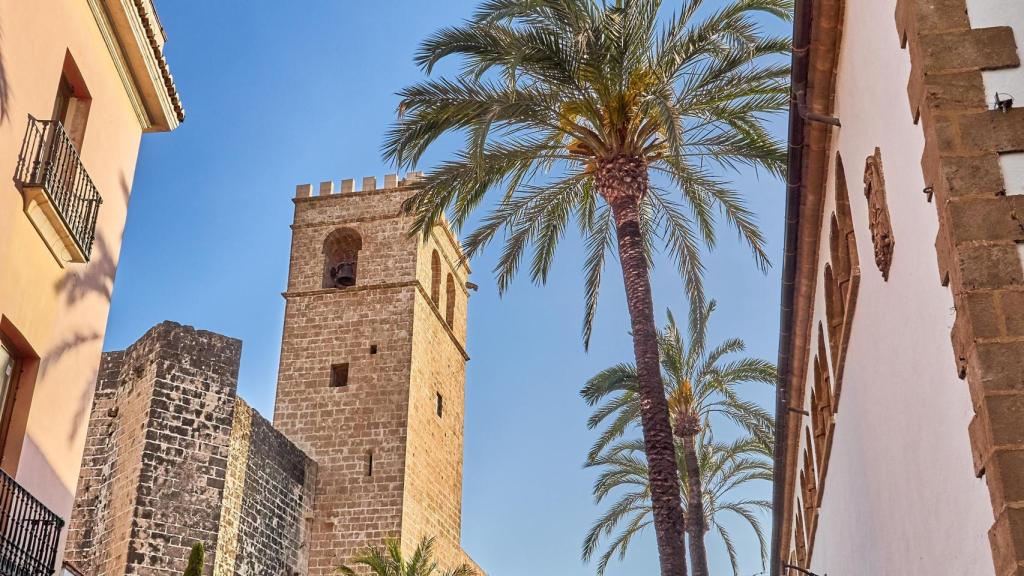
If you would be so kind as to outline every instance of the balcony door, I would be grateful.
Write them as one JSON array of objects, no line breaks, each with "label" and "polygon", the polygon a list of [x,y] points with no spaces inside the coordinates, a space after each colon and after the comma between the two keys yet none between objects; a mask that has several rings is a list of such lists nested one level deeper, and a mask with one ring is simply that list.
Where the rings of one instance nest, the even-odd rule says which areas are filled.
[{"label": "balcony door", "polygon": [[0,453],[6,444],[16,386],[20,368],[19,364],[10,347],[0,340]]}]

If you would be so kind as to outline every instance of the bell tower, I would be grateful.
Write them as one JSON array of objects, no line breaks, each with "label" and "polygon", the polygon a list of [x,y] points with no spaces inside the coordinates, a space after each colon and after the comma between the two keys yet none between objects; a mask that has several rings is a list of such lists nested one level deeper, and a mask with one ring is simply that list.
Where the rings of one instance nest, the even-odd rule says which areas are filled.
[{"label": "bell tower", "polygon": [[310,528],[309,575],[328,575],[369,545],[380,544],[387,538],[400,538],[404,552],[410,553],[424,535],[436,538],[435,553],[442,569],[464,562],[474,565],[460,547],[466,323],[468,266],[462,260],[459,245],[446,224],[435,227],[424,241],[423,235],[408,236],[412,217],[402,214],[401,204],[411,194],[420,175],[412,172],[404,180],[388,174],[379,190],[374,177],[364,178],[358,192],[352,180],[343,180],[337,193],[333,182],[321,183],[316,196],[309,184],[297,186],[290,264],[274,424],[319,464]]}]

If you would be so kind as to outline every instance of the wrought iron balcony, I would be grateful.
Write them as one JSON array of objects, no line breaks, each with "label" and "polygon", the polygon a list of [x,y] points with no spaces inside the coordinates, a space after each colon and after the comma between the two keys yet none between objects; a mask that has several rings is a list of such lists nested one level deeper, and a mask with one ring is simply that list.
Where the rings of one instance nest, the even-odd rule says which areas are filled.
[{"label": "wrought iron balcony", "polygon": [[[59,121],[37,119],[29,115],[27,129],[19,156],[15,179],[25,195],[26,211],[53,251],[73,262],[85,262],[89,260],[94,239],[97,216],[102,199],[94,183],[84,167],[74,144]],[[59,239],[66,253],[55,246]]]},{"label": "wrought iron balcony", "polygon": [[7,576],[49,576],[54,574],[58,542],[64,521],[35,498],[12,478],[0,469],[0,574]]}]

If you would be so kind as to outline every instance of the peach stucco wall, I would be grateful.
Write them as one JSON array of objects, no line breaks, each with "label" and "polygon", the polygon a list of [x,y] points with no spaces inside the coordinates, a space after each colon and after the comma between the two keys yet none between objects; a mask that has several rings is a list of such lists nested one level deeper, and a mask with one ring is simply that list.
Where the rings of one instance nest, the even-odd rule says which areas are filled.
[{"label": "peach stucco wall", "polygon": [[[10,95],[7,118],[0,123],[0,241],[0,315],[22,335],[40,358],[29,407],[20,402],[17,408],[29,410],[23,443],[5,451],[4,469],[16,470],[16,480],[61,516],[68,520],[77,482],[93,388],[101,350],[130,191],[142,129],[86,0],[0,0],[0,47]],[[59,265],[25,214],[21,193],[12,181],[28,114],[48,120],[67,51],[73,56],[92,98],[81,154],[84,165],[103,197],[91,263]]]},{"label": "peach stucco wall", "polygon": [[[927,203],[920,163],[924,142],[921,127],[912,123],[906,89],[910,71],[910,54],[900,47],[894,23],[895,0],[847,0],[836,88],[836,113],[843,125],[834,132],[832,156],[839,150],[845,167],[861,271],[860,289],[853,320],[830,458],[810,569],[818,574],[930,574],[980,576],[994,572],[986,533],[993,521],[986,484],[974,476],[967,429],[973,413],[966,383],[958,379],[949,337],[954,316],[952,293],[939,282],[934,244],[938,226],[935,205]],[[889,280],[884,280],[875,264],[862,181],[865,160],[880,146],[895,245]],[[813,325],[826,322],[821,269],[829,259],[828,228],[822,225]],[[825,217],[834,209],[834,166],[830,162]],[[1018,0],[1008,0],[1002,4],[1019,11]],[[804,405],[809,405],[810,383]]]}]

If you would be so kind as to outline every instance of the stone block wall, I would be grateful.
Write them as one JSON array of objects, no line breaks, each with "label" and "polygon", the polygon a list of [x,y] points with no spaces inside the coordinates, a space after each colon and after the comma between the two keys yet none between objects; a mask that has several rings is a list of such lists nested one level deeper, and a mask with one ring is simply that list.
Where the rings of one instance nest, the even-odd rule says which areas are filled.
[{"label": "stone block wall", "polygon": [[127,350],[104,355],[89,424],[88,441],[68,539],[66,560],[86,576],[130,575],[147,576],[176,576],[184,571],[192,545],[200,541],[207,548],[205,574],[289,575],[305,573],[305,532],[315,468],[310,459],[236,396],[241,341],[167,321],[151,330]]},{"label": "stone block wall", "polygon": [[[436,536],[441,563],[464,556],[458,543],[461,513],[462,411],[465,359],[465,266],[457,277],[455,319],[449,328],[439,307],[429,301],[430,257],[435,246],[443,246],[447,271],[459,267],[458,248],[450,234],[439,227],[428,241],[408,234],[412,219],[401,211],[402,203],[413,191],[391,177],[385,189],[355,192],[344,181],[337,195],[331,182],[320,185],[320,196],[310,196],[311,186],[300,186],[295,201],[292,248],[274,424],[318,463],[311,539],[310,574],[329,574],[369,546],[397,537],[409,552],[421,535]],[[326,239],[340,228],[356,233],[360,242],[355,285],[343,288],[322,287]],[[342,386],[332,386],[332,366],[347,365],[347,382]],[[447,397],[445,419],[436,418],[436,392]]]},{"label": "stone block wall", "polygon": [[312,502],[316,465],[269,422],[239,398],[236,403],[226,484],[221,508],[219,538],[213,576],[232,575],[291,575],[305,573],[308,553],[307,523],[312,515]]},{"label": "stone block wall", "polygon": [[166,321],[152,329],[125,351],[105,354],[89,426],[88,440],[69,534],[66,559],[86,575],[126,574],[143,576],[179,574],[184,570],[191,545],[201,541],[209,550],[216,546],[221,498],[225,478],[241,343],[237,340]]},{"label": "stone block wall", "polygon": [[[469,270],[462,260],[461,250],[448,230],[440,226],[419,246],[417,267],[420,284],[427,289],[415,299],[408,415],[408,433],[402,527],[402,544],[406,553],[411,553],[423,537],[434,537],[437,557],[443,566],[453,566],[463,563],[475,564],[461,548],[461,515],[464,441],[465,370],[468,357],[465,348],[468,301],[467,281]],[[441,296],[439,306],[434,305],[429,295],[432,253],[436,250],[440,255]],[[450,295],[445,289],[445,279],[450,273],[455,280],[453,325],[447,324],[445,315]]]},{"label": "stone block wall", "polygon": [[951,339],[959,377],[966,380],[975,413],[969,429],[975,474],[988,484],[995,521],[988,533],[996,576],[1024,576],[1024,360],[1024,225],[1024,196],[1012,193],[1020,184],[1007,181],[1001,167],[1001,156],[1024,152],[1024,109],[1012,104],[1005,110],[993,109],[986,97],[984,71],[1020,69],[1019,42],[1010,26],[972,28],[968,0],[898,0],[895,23],[901,42],[909,51],[913,67],[907,89],[912,117],[922,128],[926,143],[920,165],[927,185],[933,192],[939,223],[936,243],[940,282],[953,291],[956,313]]}]

